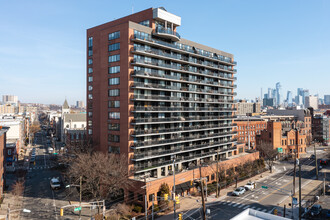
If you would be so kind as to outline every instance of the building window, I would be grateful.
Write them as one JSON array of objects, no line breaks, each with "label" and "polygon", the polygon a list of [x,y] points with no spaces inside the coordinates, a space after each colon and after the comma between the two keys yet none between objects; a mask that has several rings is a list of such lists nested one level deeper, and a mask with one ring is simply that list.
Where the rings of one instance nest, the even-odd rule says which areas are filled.
[{"label": "building window", "polygon": [[92,133],[92,129],[88,129],[88,134],[91,135]]},{"label": "building window", "polygon": [[93,113],[92,112],[88,112],[88,116],[91,117],[92,117]]},{"label": "building window", "polygon": [[139,24],[149,27],[150,25],[150,21],[149,20],[145,20],[141,22],[139,22]]},{"label": "building window", "polygon": [[118,39],[120,36],[120,31],[118,31],[116,32],[110,33],[109,36],[109,40]]},{"label": "building window", "polygon": [[154,194],[154,193],[150,194],[149,195],[149,201],[152,201]]},{"label": "building window", "polygon": [[92,56],[93,54],[93,37],[89,37],[88,40],[88,56]]},{"label": "building window", "polygon": [[93,99],[93,95],[92,94],[88,94],[88,99]]},{"label": "building window", "polygon": [[93,82],[93,77],[91,76],[89,77],[88,78],[88,82]]},{"label": "building window", "polygon": [[93,64],[93,59],[88,59],[88,64]]},{"label": "building window", "polygon": [[116,43],[114,44],[110,44],[109,47],[109,51],[113,51],[121,49],[120,48],[120,43]]},{"label": "building window", "polygon": [[128,193],[128,199],[130,200],[134,200],[134,192],[130,191]]},{"label": "building window", "polygon": [[91,68],[88,68],[88,73],[93,73],[93,68],[89,67]]},{"label": "building window", "polygon": [[108,136],[110,142],[114,142],[119,143],[120,141],[120,136],[118,135],[114,135],[110,134],[109,137]]},{"label": "building window", "polygon": [[120,148],[119,147],[109,146],[108,148],[108,152],[111,153],[119,154],[120,152]]},{"label": "building window", "polygon": [[92,91],[93,90],[93,86],[88,86],[88,91]]},{"label": "building window", "polygon": [[109,119],[120,119],[120,112],[109,112]]},{"label": "building window", "polygon": [[8,151],[8,153],[6,154],[11,155],[11,149],[8,149],[7,153]]},{"label": "building window", "polygon": [[119,108],[120,106],[120,101],[109,101],[109,108]]},{"label": "building window", "polygon": [[114,67],[109,67],[109,74],[119,73],[120,71],[120,66],[112,66]]},{"label": "building window", "polygon": [[118,131],[120,130],[120,124],[116,123],[112,123],[108,125],[109,130]]},{"label": "building window", "polygon": [[92,121],[90,119],[88,122],[88,126],[92,126]]},{"label": "building window", "polygon": [[143,201],[143,195],[139,193],[137,196],[138,201]]},{"label": "building window", "polygon": [[110,89],[109,91],[109,95],[110,97],[119,96],[120,94],[119,89]]},{"label": "building window", "polygon": [[109,81],[109,85],[119,85],[120,82],[118,81],[120,81],[119,78],[110,78]]},{"label": "building window", "polygon": [[120,54],[115,54],[117,55],[113,55],[109,56],[109,63],[114,62],[120,61]]}]

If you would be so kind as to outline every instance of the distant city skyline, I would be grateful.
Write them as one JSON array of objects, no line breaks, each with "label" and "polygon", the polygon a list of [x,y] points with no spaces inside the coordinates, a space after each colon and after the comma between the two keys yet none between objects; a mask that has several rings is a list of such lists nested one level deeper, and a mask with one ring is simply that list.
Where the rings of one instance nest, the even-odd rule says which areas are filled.
[{"label": "distant city skyline", "polygon": [[[0,95],[7,94],[14,94],[20,97],[20,102],[29,103],[62,104],[65,96],[72,105],[78,100],[86,100],[85,75],[86,29],[119,18],[128,14],[149,8],[162,6],[175,14],[179,14],[186,19],[178,29],[181,37],[191,36],[191,40],[234,54],[237,62],[237,99],[253,99],[260,96],[260,88],[266,89],[273,86],[277,82],[281,82],[283,91],[292,91],[295,97],[296,87],[308,88],[311,94],[317,94],[321,97],[330,93],[328,85],[330,78],[327,62],[330,58],[330,26],[329,19],[330,1],[265,1],[257,0],[252,2],[243,0],[231,1],[210,1],[206,4],[192,4],[188,0],[170,2],[152,1],[141,1],[137,3],[132,0],[116,1],[97,1],[91,5],[89,1],[83,0],[78,3],[71,1],[27,1],[3,1],[0,10],[0,17],[3,22],[0,31],[2,42],[0,46]],[[223,9],[217,19],[213,19],[219,12],[219,8]],[[209,37],[205,39],[204,34],[208,33]]]}]

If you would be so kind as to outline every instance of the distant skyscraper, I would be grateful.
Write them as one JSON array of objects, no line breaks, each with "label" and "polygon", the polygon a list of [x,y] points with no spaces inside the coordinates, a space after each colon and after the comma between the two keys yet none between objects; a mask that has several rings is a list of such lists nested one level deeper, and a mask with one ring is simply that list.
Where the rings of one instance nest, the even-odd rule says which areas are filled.
[{"label": "distant skyscraper", "polygon": [[279,81],[277,84],[276,82],[276,101],[277,105],[280,105],[281,103],[281,85]]},{"label": "distant skyscraper", "polygon": [[292,106],[293,102],[292,92],[290,91],[288,91],[287,94],[287,100],[288,106]]},{"label": "distant skyscraper", "polygon": [[307,108],[311,107],[315,110],[316,109],[318,109],[318,97],[316,96],[306,96],[305,99],[305,107]]},{"label": "distant skyscraper", "polygon": [[324,104],[326,105],[330,105],[330,95],[324,95]]},{"label": "distant skyscraper", "polygon": [[9,104],[16,105],[17,107],[18,101],[18,96],[12,95],[4,95],[3,94],[2,99],[3,104]]},{"label": "distant skyscraper", "polygon": [[310,96],[309,95],[309,90],[305,89],[307,90],[303,90],[302,98],[304,106],[305,105],[306,106],[305,100],[306,102],[306,97]]},{"label": "distant skyscraper", "polygon": [[84,108],[84,102],[82,101],[76,101],[76,108]]},{"label": "distant skyscraper", "polygon": [[272,98],[272,88],[268,88],[268,98]]}]

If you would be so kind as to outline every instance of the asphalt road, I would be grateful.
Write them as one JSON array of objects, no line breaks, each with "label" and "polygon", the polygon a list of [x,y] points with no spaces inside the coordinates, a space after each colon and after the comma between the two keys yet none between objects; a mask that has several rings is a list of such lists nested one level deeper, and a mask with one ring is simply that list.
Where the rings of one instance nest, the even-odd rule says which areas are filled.
[{"label": "asphalt road", "polygon": [[59,177],[60,173],[51,167],[55,164],[50,159],[50,155],[46,147],[46,139],[45,134],[38,133],[36,136],[36,164],[30,163],[27,175],[26,177],[25,188],[23,203],[23,208],[31,210],[31,213],[21,213],[21,219],[58,219],[59,211],[59,207],[69,204],[65,199],[66,195],[64,189],[53,191],[50,187],[50,179],[53,177]]},{"label": "asphalt road", "polygon": [[[272,213],[275,208],[278,208],[279,204],[290,196],[293,188],[293,163],[285,162],[278,165],[282,169],[284,165],[287,170],[278,173],[258,182],[257,188],[252,191],[248,191],[243,195],[239,197],[235,197],[228,194],[223,200],[207,204],[207,209],[209,209],[211,213],[208,219],[230,219],[248,208],[269,213]],[[303,187],[315,178],[315,160],[310,160],[308,158],[299,160],[302,165],[302,187]],[[184,214],[184,218],[191,217],[186,219],[201,219],[201,209],[193,209]],[[296,192],[295,197],[298,197],[298,186],[299,182],[298,167],[297,167],[295,188]],[[260,187],[263,186],[269,187],[267,189]],[[290,208],[287,212],[291,212]]]}]

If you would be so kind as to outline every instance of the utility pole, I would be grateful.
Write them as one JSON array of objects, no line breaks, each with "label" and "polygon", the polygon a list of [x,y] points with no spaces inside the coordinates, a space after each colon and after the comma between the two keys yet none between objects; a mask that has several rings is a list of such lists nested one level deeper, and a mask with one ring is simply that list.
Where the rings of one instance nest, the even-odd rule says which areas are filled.
[{"label": "utility pole", "polygon": [[301,214],[302,216],[301,210],[302,212],[301,207],[301,165],[299,162],[299,220],[301,220]]},{"label": "utility pole", "polygon": [[203,220],[206,220],[206,210],[204,196],[204,190],[202,177],[201,172],[201,166],[199,167],[200,175],[200,182],[201,192],[202,200],[202,204],[203,208],[202,206],[203,214]]},{"label": "utility pole", "polygon": [[10,204],[8,204],[7,213],[7,220],[10,220]]},{"label": "utility pole", "polygon": [[323,185],[323,194],[325,197],[325,184],[326,176],[326,172],[324,172]]},{"label": "utility pole", "polygon": [[217,165],[216,178],[217,182],[216,193],[216,198],[220,197],[219,196],[219,149],[217,152]]},{"label": "utility pole", "polygon": [[147,205],[147,195],[145,195],[145,214],[146,220],[148,219],[148,213],[147,208],[148,210]]},{"label": "utility pole", "polygon": [[173,199],[174,215],[174,220],[176,220],[176,206],[175,193],[176,189],[175,184],[175,157],[173,154],[173,179],[174,183],[173,188]]},{"label": "utility pole", "polygon": [[294,163],[294,167],[293,182],[293,195],[295,195],[295,186],[296,172],[296,158],[297,160],[296,156],[296,152],[295,154]]},{"label": "utility pole", "polygon": [[250,129],[249,116],[247,116],[248,118],[248,148],[250,151]]},{"label": "utility pole", "polygon": [[82,176],[80,176],[80,200],[79,204],[80,208],[79,213],[79,220],[81,220],[81,209],[82,195]]},{"label": "utility pole", "polygon": [[317,181],[318,179],[318,166],[317,159],[316,150],[316,146],[315,145],[317,144],[314,143],[314,148],[315,162],[316,176]]},{"label": "utility pole", "polygon": [[154,195],[152,195],[152,220],[154,220]]}]

